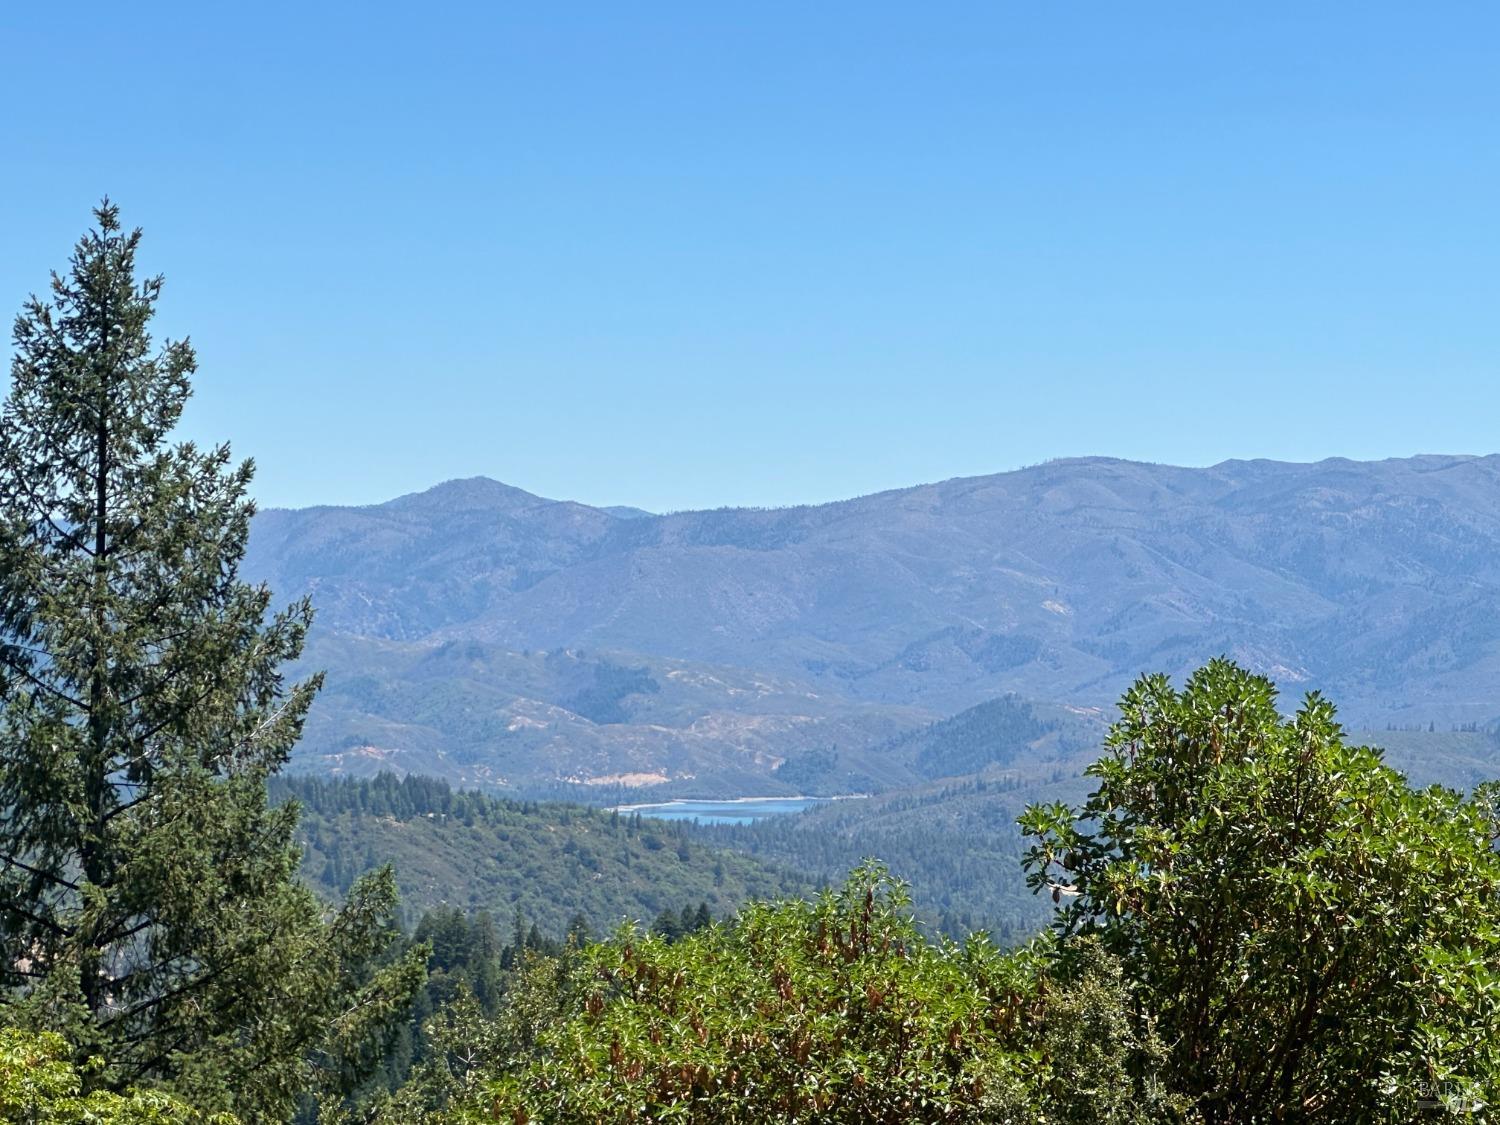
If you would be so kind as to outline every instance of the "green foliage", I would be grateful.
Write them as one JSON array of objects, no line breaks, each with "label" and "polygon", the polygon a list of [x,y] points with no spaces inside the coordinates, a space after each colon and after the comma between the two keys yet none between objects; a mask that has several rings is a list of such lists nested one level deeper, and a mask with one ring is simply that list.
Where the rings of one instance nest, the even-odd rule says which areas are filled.
[{"label": "green foliage", "polygon": [[1047,736],[1059,731],[1061,723],[1038,717],[1031,705],[1013,695],[980,704],[921,730],[894,745],[899,750],[906,741],[915,750],[914,767],[922,777],[937,778],[977,772],[993,764],[1010,764],[1016,759],[1037,756],[1036,746]]},{"label": "green foliage", "polygon": [[32,297],[15,323],[11,388],[0,419],[0,810],[0,989],[15,997],[27,1020],[66,1031],[80,1057],[105,1060],[84,1076],[87,1086],[118,1090],[143,1080],[169,1084],[202,1106],[231,1107],[252,1118],[285,1117],[298,1092],[315,1080],[341,1090],[377,1049],[384,1027],[421,976],[418,954],[377,974],[366,965],[389,941],[395,889],[389,870],[360,881],[342,907],[330,913],[297,881],[296,806],[268,807],[266,779],[285,763],[318,682],[286,686],[280,666],[299,655],[311,612],[305,601],[269,617],[270,592],[237,579],[254,508],[246,493],[253,467],[233,464],[227,446],[206,450],[168,440],[188,397],[195,356],[183,340],[154,349],[147,331],[162,281],[134,277],[140,231],[125,232],[107,201],[45,301]]},{"label": "green foliage", "polygon": [[563,707],[598,724],[617,724],[629,721],[629,713],[625,705],[626,700],[636,694],[653,694],[660,691],[660,685],[645,668],[624,667],[605,660],[592,665],[592,680],[562,702]]},{"label": "green foliage", "polygon": [[0,1027],[0,1120],[21,1125],[77,1125],[80,1121],[100,1125],[234,1125],[234,1119],[227,1115],[203,1115],[170,1096],[152,1091],[129,1089],[119,1093],[97,1090],[84,1094],[84,1077],[71,1061],[72,1054],[65,1040],[55,1033],[33,1033],[10,1027]]},{"label": "green foliage", "polygon": [[[964,945],[927,943],[908,916],[904,889],[874,866],[860,869],[841,890],[807,901],[752,905],[731,925],[716,924],[671,942],[626,926],[609,941],[526,966],[500,1019],[484,1021],[471,1006],[436,1034],[449,1037],[442,1066],[423,1080],[429,1114],[441,1107],[451,1121],[915,1122],[919,1121],[1146,1122],[1162,1105],[1150,1090],[1126,1073],[1120,1059],[1151,1056],[1157,1048],[1137,1041],[1124,1012],[1126,994],[1102,954],[1079,964],[1072,984],[1049,979],[1045,957],[1026,951],[1006,955],[980,937]],[[417,1121],[418,1106],[398,1098],[387,1110],[386,1121]]]},{"label": "green foliage", "polygon": [[1163,1073],[1203,1121],[1337,1122],[1411,1120],[1425,1109],[1500,1102],[1500,857],[1493,848],[1500,831],[1488,789],[1468,800],[1438,787],[1415,791],[1372,750],[1346,745],[1330,704],[1314,693],[1291,719],[1277,713],[1272,683],[1220,659],[1197,672],[1179,692],[1160,676],[1143,677],[1125,696],[1104,757],[1089,770],[1098,787],[1082,806],[1035,806],[1021,820],[1036,842],[1027,859],[1032,885],[1068,903],[1058,923],[1059,955],[1067,960],[1079,935],[1096,935],[1119,961],[1141,1010],[1152,1014],[1170,1051]]},{"label": "green foliage", "polygon": [[579,945],[572,941],[548,952],[521,943],[519,956],[508,966],[503,982],[504,1002],[491,1010],[463,984],[422,1027],[421,1051],[412,1070],[386,1094],[361,1105],[357,1120],[377,1122],[381,1125],[424,1125],[446,1120],[462,1106],[474,1103],[489,1075],[498,1071],[534,1049],[542,1032],[567,1018],[573,990],[568,986],[576,969]]},{"label": "green foliage", "polygon": [[[837,773],[840,763],[839,755],[836,749],[829,747],[816,747],[790,753],[776,769],[774,776],[777,781],[803,794],[815,794],[838,790],[840,780]],[[868,782],[862,786],[846,786],[850,788],[875,789],[875,785]]]},{"label": "green foliage", "polygon": [[385,774],[366,781],[279,777],[274,792],[297,799],[303,810],[304,874],[328,895],[337,894],[378,857],[395,863],[403,901],[419,912],[449,905],[465,912],[488,911],[505,924],[518,911],[550,938],[560,938],[577,914],[597,931],[607,932],[624,919],[648,922],[661,912],[704,903],[716,917],[731,914],[750,898],[771,898],[810,891],[813,881],[783,866],[698,842],[705,837],[689,825],[569,805],[500,799],[472,791],[454,791],[442,780]]},{"label": "green foliage", "polygon": [[1039,795],[1081,797],[1087,790],[1073,770],[1051,769],[1040,777],[1022,779],[1005,774],[947,781],[858,800],[831,801],[796,816],[768,817],[749,826],[715,826],[698,829],[700,837],[810,874],[817,882],[836,885],[865,857],[877,856],[912,887],[916,912],[926,925],[956,938],[983,928],[1005,943],[1024,941],[1045,927],[1048,913],[1027,888],[1020,864],[1024,844],[1014,825],[1015,817]]},{"label": "green foliage", "polygon": [[[546,936],[518,910],[506,936],[487,911],[467,915],[455,907],[439,907],[424,913],[409,941],[430,950],[426,983],[417,997],[409,1019],[392,1039],[375,1077],[341,1104],[359,1120],[380,1104],[433,1105],[432,1090],[446,1090],[450,1044],[473,1041],[477,1035],[469,1027],[477,1020],[492,1021],[493,1027],[515,1019],[540,966],[555,968],[557,959],[567,959],[590,942],[590,927],[582,915],[574,915],[562,937]],[[670,941],[713,925],[705,902],[695,908],[685,904],[680,911],[664,910],[652,930]]]}]

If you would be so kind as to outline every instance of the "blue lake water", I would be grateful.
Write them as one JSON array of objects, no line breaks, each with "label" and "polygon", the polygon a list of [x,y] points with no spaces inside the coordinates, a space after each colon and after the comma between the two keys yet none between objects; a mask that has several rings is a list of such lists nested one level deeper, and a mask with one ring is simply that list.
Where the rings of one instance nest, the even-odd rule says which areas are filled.
[{"label": "blue lake water", "polygon": [[668,820],[685,820],[708,824],[746,825],[768,817],[799,812],[828,798],[791,797],[787,798],[758,798],[727,801],[697,800],[676,800],[663,803],[625,807],[620,811],[639,812],[642,816]]}]

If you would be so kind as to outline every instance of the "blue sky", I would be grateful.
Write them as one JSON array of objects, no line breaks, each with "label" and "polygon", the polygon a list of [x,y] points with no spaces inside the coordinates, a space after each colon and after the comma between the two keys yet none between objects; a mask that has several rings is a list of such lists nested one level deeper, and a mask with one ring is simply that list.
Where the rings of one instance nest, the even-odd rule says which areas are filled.
[{"label": "blue sky", "polygon": [[1088,453],[1201,465],[1236,456],[1305,459],[1496,451],[1500,390],[1500,8],[1492,4],[987,4],[523,5],[485,4],[3,5],[0,18],[0,300],[8,313],[58,265],[106,191],[147,231],[146,264],[169,278],[158,328],[194,338],[202,365],[185,431],[256,457],[264,504],[369,503],[455,476],[486,474],[546,495],[661,509],[813,501]]}]

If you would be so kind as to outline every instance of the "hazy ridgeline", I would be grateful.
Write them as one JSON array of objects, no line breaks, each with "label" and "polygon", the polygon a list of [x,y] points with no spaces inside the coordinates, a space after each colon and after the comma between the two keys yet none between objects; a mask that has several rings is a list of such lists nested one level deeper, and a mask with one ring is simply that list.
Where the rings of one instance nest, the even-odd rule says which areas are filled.
[{"label": "hazy ridgeline", "polygon": [[374,507],[267,511],[255,517],[246,568],[287,598],[316,590],[320,616],[307,663],[329,673],[297,760],[299,769],[375,773],[384,767],[519,788],[630,775],[663,780],[699,796],[795,792],[798,775],[780,776],[782,763],[812,751],[837,749],[844,792],[922,779],[901,756],[875,751],[903,733],[1008,693],[1041,705],[1107,709],[1145,667],[1180,675],[1224,653],[1298,691],[1314,686],[1341,699],[1347,722],[1360,727],[1490,724],[1500,658],[1500,457],[1420,457],[1369,463],[1333,460],[1307,465],[1254,461],[1191,469],[1099,459],[1069,460],[806,508],[693,512],[625,519],[575,503],[542,499],[489,480],[454,481]]}]

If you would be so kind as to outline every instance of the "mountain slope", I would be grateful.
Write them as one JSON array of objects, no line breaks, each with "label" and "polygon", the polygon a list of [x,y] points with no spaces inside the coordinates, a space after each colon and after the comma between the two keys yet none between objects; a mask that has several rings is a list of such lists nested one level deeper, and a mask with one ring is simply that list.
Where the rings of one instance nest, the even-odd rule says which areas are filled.
[{"label": "mountain slope", "polygon": [[[1495,715],[1500,669],[1500,458],[1430,456],[1370,463],[1331,460],[1309,465],[1256,461],[1187,469],[1103,459],[1069,460],[806,508],[628,515],[540,498],[488,480],[458,481],[372,508],[269,511],[257,517],[247,569],[288,596],[310,591],[319,607],[320,635],[339,642],[329,686],[359,675],[372,647],[348,637],[421,648],[476,641],[499,653],[602,651],[617,663],[672,661],[680,671],[736,669],[745,680],[784,683],[822,716],[845,724],[825,740],[868,748],[922,722],[1007,693],[1090,706],[1109,704],[1141,670],[1180,673],[1221,652],[1276,678],[1288,693],[1320,687],[1358,721],[1487,721]],[[738,752],[741,732],[721,718],[754,713],[743,695],[693,703],[664,688],[653,702],[674,715],[659,727],[722,726],[689,755],[696,765]],[[756,770],[770,774],[779,759],[822,739],[793,725],[773,738]],[[595,723],[603,762],[642,740],[629,724]],[[630,766],[680,777],[695,770],[661,745]],[[496,670],[488,685],[512,693],[511,672]],[[532,780],[566,776],[540,764]]]},{"label": "mountain slope", "polygon": [[460,784],[535,790],[546,785],[572,784],[582,797],[609,797],[617,787],[676,786],[697,794],[836,792],[844,789],[786,784],[773,771],[806,746],[847,746],[855,768],[880,774],[882,784],[898,784],[916,777],[909,769],[882,772],[865,751],[920,723],[925,714],[915,709],[829,698],[790,678],[630,654],[560,650],[519,653],[471,639],[415,644],[326,634],[313,639],[305,665],[330,669],[328,680],[309,720],[295,764],[300,771],[365,777],[384,771],[441,776]]}]

